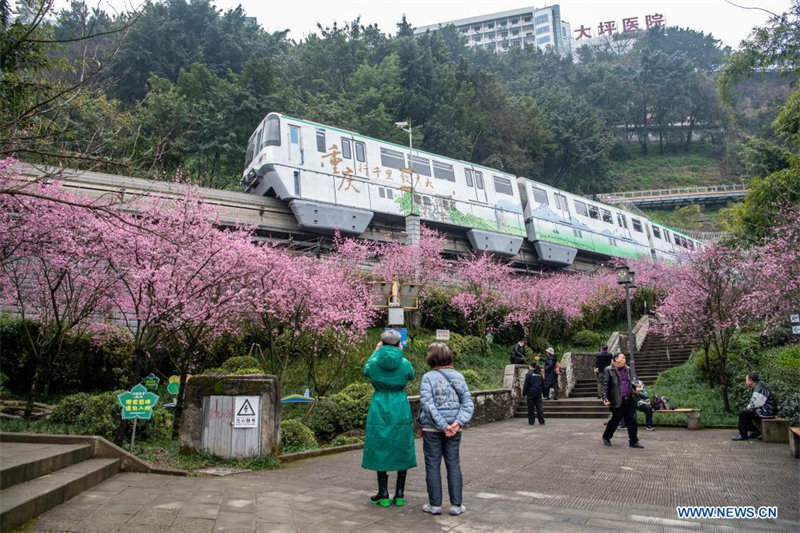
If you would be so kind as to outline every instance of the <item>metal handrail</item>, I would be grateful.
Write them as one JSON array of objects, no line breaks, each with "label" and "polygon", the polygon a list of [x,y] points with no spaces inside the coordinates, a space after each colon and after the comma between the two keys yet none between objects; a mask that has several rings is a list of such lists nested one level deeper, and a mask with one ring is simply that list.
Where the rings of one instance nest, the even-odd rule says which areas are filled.
[{"label": "metal handrail", "polygon": [[620,200],[630,198],[655,197],[663,197],[689,194],[739,191],[743,192],[747,190],[747,184],[735,184],[731,185],[703,186],[652,190],[616,192],[599,194],[597,196],[601,201],[616,200]]}]

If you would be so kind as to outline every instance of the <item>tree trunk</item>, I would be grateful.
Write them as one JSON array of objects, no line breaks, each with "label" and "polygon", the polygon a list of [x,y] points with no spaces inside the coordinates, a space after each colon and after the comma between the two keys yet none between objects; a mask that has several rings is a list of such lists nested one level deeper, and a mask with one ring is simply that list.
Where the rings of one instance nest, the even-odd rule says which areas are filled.
[{"label": "tree trunk", "polygon": [[704,347],[704,351],[705,361],[704,365],[706,373],[707,373],[709,388],[713,390],[713,375],[710,364],[709,353],[709,347],[707,343]]},{"label": "tree trunk", "polygon": [[180,383],[179,392],[176,401],[175,414],[173,424],[171,439],[176,440],[179,438],[184,400],[184,395],[187,373],[187,364],[182,362],[180,370]]},{"label": "tree trunk", "polygon": [[721,371],[719,376],[720,390],[722,396],[723,402],[723,409],[726,414],[731,412],[730,404],[728,396],[728,390],[725,376],[723,371]]}]

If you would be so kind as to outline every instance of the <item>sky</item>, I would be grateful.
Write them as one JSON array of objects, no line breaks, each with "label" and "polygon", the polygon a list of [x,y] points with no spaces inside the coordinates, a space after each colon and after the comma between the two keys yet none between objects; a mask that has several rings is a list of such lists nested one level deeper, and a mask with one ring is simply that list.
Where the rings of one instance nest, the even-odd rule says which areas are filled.
[{"label": "sky", "polygon": [[[570,23],[574,31],[582,26],[596,29],[601,22],[616,21],[616,26],[621,27],[623,18],[638,17],[639,24],[643,27],[646,15],[662,14],[668,26],[678,26],[712,34],[724,44],[736,49],[741,41],[747,38],[754,26],[764,25],[770,15],[766,11],[778,14],[790,9],[792,0],[564,0],[539,3],[521,0],[496,0],[491,2],[467,0],[331,0],[327,1],[309,0],[274,1],[252,0],[211,0],[219,9],[226,10],[241,5],[248,16],[255,16],[262,27],[269,32],[289,29],[288,38],[298,41],[317,31],[317,21],[324,27],[350,22],[360,15],[362,24],[377,23],[383,33],[393,34],[404,13],[410,25],[417,27],[518,8],[560,5],[562,19]],[[109,12],[141,4],[141,0],[86,0],[91,7],[98,4]],[[68,0],[57,0],[57,10],[68,5]]]}]

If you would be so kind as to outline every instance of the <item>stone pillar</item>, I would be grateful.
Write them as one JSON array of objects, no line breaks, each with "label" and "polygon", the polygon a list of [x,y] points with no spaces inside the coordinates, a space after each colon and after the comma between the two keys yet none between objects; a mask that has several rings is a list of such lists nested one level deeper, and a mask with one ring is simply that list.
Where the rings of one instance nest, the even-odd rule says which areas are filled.
[{"label": "stone pillar", "polygon": [[702,429],[701,416],[701,410],[695,410],[687,413],[687,429],[694,430],[698,430]]},{"label": "stone pillar", "polygon": [[[258,433],[255,437],[259,455],[263,456],[272,455],[277,456],[280,452],[280,430],[281,408],[277,376],[259,375],[201,375],[192,377],[186,384],[180,442],[182,452],[200,451],[208,448],[208,435],[204,444],[204,426],[209,425],[209,401],[213,398],[217,401],[216,405],[231,405],[212,414],[214,421],[223,431],[229,423],[231,444],[234,448],[238,445],[244,433],[253,433],[253,430],[234,428],[234,418],[238,415],[234,411],[235,397],[249,396],[259,398],[260,408],[255,414],[258,418]],[[232,457],[237,455],[217,454]]]}]

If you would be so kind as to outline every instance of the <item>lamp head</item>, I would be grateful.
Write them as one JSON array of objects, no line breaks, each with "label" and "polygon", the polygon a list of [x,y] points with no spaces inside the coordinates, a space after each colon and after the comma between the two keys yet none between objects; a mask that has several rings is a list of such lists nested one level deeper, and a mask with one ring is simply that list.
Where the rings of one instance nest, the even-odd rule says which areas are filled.
[{"label": "lamp head", "polygon": [[399,122],[395,122],[394,125],[399,128],[405,128],[409,126],[409,123],[406,121],[403,121]]}]

